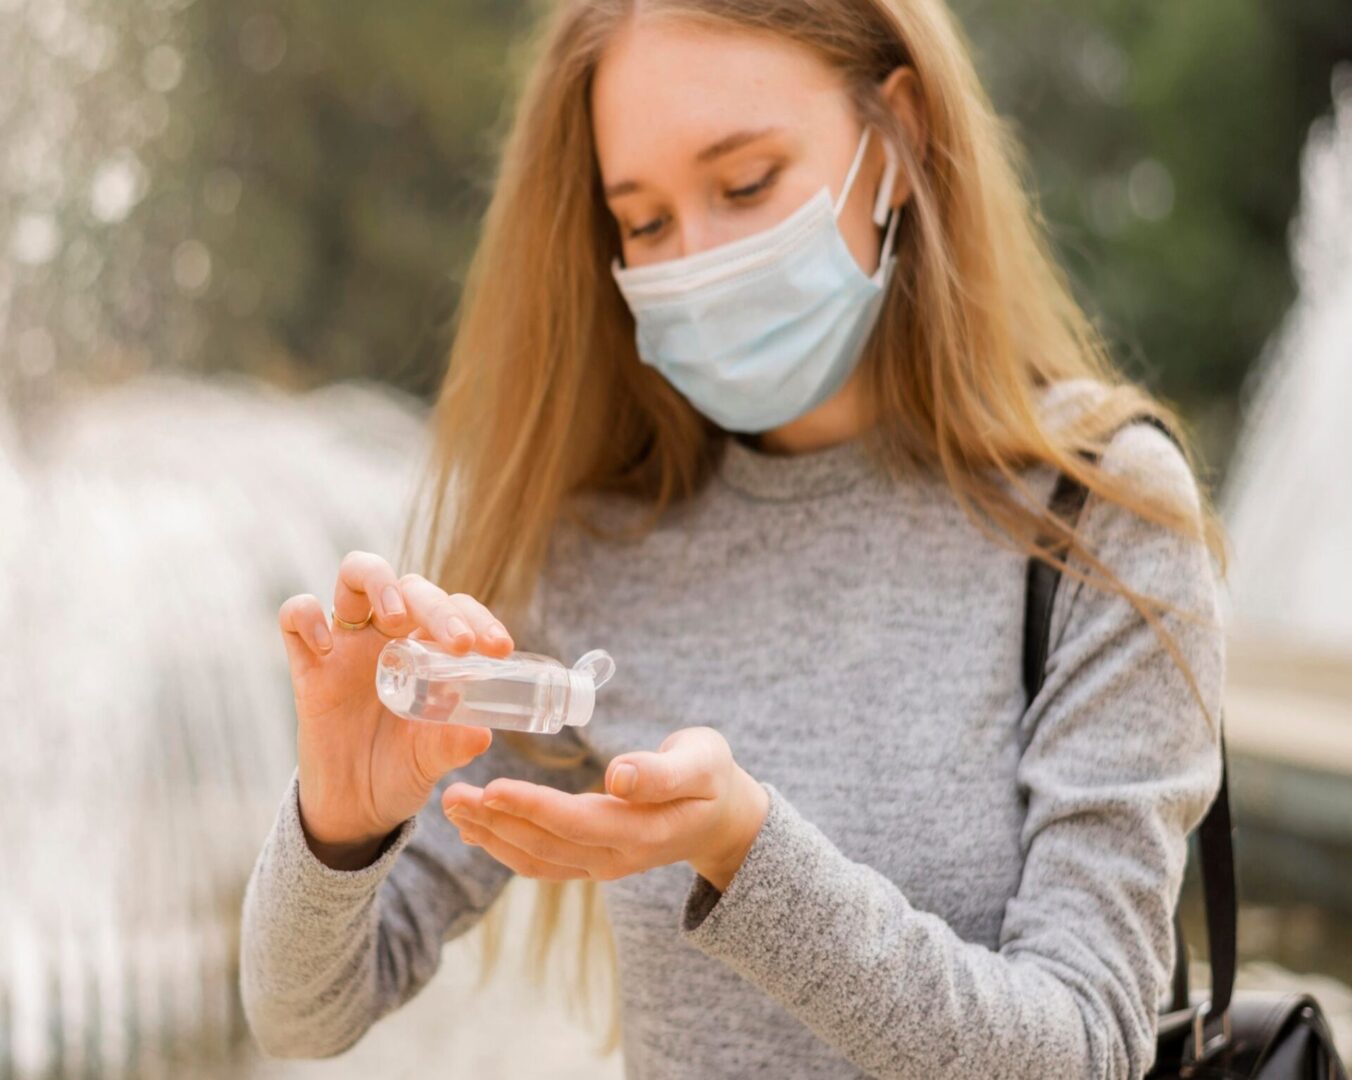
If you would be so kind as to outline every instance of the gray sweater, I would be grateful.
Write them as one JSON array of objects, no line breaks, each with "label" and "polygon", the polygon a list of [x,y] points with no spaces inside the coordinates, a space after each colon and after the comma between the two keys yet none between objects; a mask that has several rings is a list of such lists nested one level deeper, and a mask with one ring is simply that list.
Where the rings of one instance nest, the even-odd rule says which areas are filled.
[{"label": "gray sweater", "polygon": [[[557,528],[525,647],[572,661],[593,646],[611,650],[618,667],[589,726],[538,739],[579,739],[592,751],[588,768],[566,772],[532,765],[496,739],[487,753],[441,783],[513,775],[576,791],[598,778],[615,753],[656,748],[669,731],[702,723],[720,729],[738,761],[769,793],[768,817],[724,894],[682,862],[601,884],[620,962],[624,1062],[628,1078],[999,1078],[1139,1078],[1153,1059],[1157,1012],[1174,962],[1170,915],[1181,885],[1186,841],[1220,784],[1219,736],[1154,633],[1125,601],[1067,579],[1056,597],[1046,684],[1027,710],[1019,674],[1026,557],[987,538],[936,477],[892,481],[873,469],[856,441],[793,456],[770,455],[731,439],[714,483],[638,545],[604,544],[567,525]],[[328,869],[309,852],[299,825],[294,775],[250,880],[243,908],[242,997],[252,1032],[270,1054],[315,1057],[337,1054],[420,989],[438,968],[442,943],[470,929],[513,873],[481,849],[461,843],[433,796],[374,865],[351,873]],[[1211,629],[1167,616],[1214,717],[1219,714],[1225,657],[1214,570],[1205,548],[1091,497],[1082,519],[1102,558],[1130,584],[1210,617]],[[1198,501],[1196,483],[1179,451],[1155,428],[1137,424],[1116,434],[1103,460],[1111,467]],[[598,515],[630,513],[614,496],[590,496]],[[1041,498],[1051,492],[1052,473],[1040,467],[1025,474]]]}]

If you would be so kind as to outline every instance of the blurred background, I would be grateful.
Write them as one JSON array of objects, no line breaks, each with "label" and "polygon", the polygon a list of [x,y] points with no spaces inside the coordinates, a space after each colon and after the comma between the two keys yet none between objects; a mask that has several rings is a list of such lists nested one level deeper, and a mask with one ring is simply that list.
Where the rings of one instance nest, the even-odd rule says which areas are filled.
[{"label": "blurred background", "polygon": [[[619,1062],[586,1057],[593,1036],[562,1013],[557,989],[529,997],[512,977],[472,995],[455,975],[476,968],[464,942],[452,943],[434,985],[336,1062],[262,1062],[250,1047],[235,994],[238,907],[244,883],[293,764],[293,712],[275,610],[293,592],[329,594],[339,558],[351,548],[393,552],[420,453],[427,406],[442,377],[462,281],[538,4],[511,0],[391,0],[376,6],[306,0],[0,0],[0,597],[9,613],[0,638],[0,1080],[73,1076],[404,1076],[436,1066],[477,1076],[619,1076]],[[1205,477],[1230,526],[1235,558],[1226,600],[1232,637],[1226,719],[1240,864],[1242,984],[1313,988],[1332,1016],[1344,1053],[1352,1053],[1352,313],[1352,0],[1194,0],[1169,6],[1117,0],[955,0],[991,92],[1029,147],[1030,175],[1063,260],[1126,370],[1184,412],[1204,455]],[[1194,954],[1205,959],[1195,878],[1183,897]],[[500,1035],[528,1024],[537,1047],[531,1059]],[[513,882],[508,910],[526,903]]]}]

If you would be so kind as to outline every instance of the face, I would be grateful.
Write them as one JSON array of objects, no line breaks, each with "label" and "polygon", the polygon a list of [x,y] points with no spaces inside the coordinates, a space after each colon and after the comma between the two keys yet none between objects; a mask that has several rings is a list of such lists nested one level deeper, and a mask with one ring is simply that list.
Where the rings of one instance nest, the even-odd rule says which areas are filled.
[{"label": "face", "polygon": [[[593,134],[607,204],[619,230],[623,265],[636,267],[701,252],[773,226],[826,186],[838,198],[863,131],[840,76],[803,45],[772,35],[715,31],[672,20],[642,20],[631,24],[609,47],[598,66],[592,89]],[[871,218],[885,163],[879,132],[874,132],[853,186],[836,222],[864,274],[877,269],[883,235]],[[907,126],[914,123],[912,72],[899,67],[881,87]],[[857,388],[855,378],[834,397],[817,408],[817,422],[841,414],[842,404]],[[891,201],[899,207],[911,191],[901,175]],[[812,413],[791,425],[804,430],[814,426]]]}]

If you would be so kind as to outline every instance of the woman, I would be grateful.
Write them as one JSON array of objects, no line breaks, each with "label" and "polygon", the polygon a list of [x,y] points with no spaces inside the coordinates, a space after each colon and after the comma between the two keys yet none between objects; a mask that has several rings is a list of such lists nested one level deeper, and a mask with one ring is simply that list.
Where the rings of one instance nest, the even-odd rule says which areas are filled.
[{"label": "woman", "polygon": [[[432,977],[443,942],[476,926],[513,872],[547,884],[546,926],[565,881],[600,882],[618,956],[625,1068],[631,1077],[1140,1077],[1153,1058],[1156,1015],[1173,962],[1172,920],[1190,832],[1217,791],[1223,643],[1215,606],[1221,533],[1186,454],[1133,414],[1174,415],[1114,373],[1051,259],[1018,181],[1009,140],[982,93],[956,28],[940,0],[577,0],[557,6],[518,110],[467,287],[446,387],[438,406],[424,577],[357,551],[340,568],[329,626],[317,597],[293,596],[279,613],[297,694],[299,766],[251,881],[244,908],[242,993],[253,1032],[274,1055],[336,1054]],[[387,637],[410,633],[501,657],[518,645],[565,659],[605,646],[618,663],[590,725],[556,737],[407,722],[380,709],[371,688],[374,659]],[[1064,564],[1044,687],[1025,708],[1019,667],[1026,557],[1051,524],[1042,509],[1059,468],[1092,491]]]}]

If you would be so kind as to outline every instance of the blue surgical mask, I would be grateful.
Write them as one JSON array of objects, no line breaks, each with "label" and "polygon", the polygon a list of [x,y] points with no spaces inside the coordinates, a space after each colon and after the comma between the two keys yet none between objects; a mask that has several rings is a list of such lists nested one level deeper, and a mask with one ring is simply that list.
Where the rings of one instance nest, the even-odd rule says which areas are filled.
[{"label": "blue surgical mask", "polygon": [[899,212],[888,207],[896,176],[896,153],[886,143],[887,167],[874,209],[875,225],[889,217],[878,269],[871,277],[863,273],[836,224],[863,159],[870,135],[866,127],[835,205],[827,185],[787,217],[768,229],[688,256],[628,269],[614,259],[610,269],[635,319],[638,352],[642,361],[658,369],[693,405],[727,431],[760,432],[788,422],[821,404],[840,388],[856,366],[877,316],[896,258],[891,249]]}]

